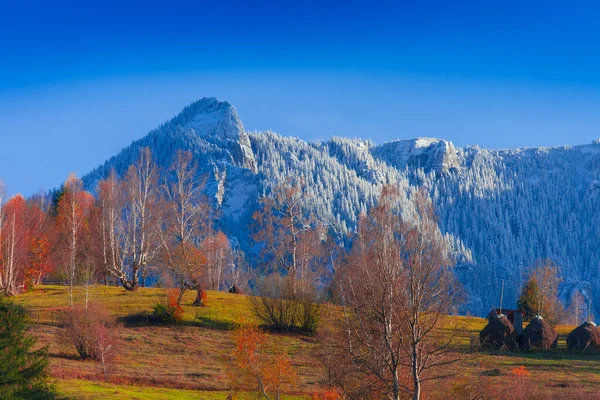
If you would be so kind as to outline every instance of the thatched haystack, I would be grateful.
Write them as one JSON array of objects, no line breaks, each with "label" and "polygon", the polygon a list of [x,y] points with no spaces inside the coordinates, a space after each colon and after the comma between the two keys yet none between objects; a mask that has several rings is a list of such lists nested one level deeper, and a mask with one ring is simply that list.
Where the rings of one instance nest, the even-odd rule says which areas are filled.
[{"label": "thatched haystack", "polygon": [[596,325],[596,324],[590,321],[586,321],[570,332],[567,338],[567,345],[569,350],[580,351],[588,351],[600,349],[600,330]]},{"label": "thatched haystack", "polygon": [[501,314],[499,315],[490,315],[488,323],[480,333],[480,344],[482,348],[489,349],[498,350],[502,349],[513,350],[517,347],[519,340],[519,336],[511,323],[505,315]]},{"label": "thatched haystack", "polygon": [[558,333],[540,316],[535,316],[523,331],[520,338],[520,345],[521,349],[526,350],[538,349],[543,350],[557,349]]}]

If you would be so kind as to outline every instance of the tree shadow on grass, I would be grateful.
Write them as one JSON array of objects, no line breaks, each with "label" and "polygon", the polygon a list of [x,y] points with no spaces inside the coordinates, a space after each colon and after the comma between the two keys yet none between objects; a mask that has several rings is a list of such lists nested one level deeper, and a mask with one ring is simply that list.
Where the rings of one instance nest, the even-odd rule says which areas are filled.
[{"label": "tree shadow on grass", "polygon": [[196,316],[194,320],[192,321],[191,325],[196,326],[200,326],[212,329],[221,330],[231,330],[235,327],[234,323],[228,321],[216,320],[209,317],[203,316]]},{"label": "tree shadow on grass", "polygon": [[71,360],[78,361],[82,361],[81,357],[79,355],[68,353],[63,352],[59,352],[55,353],[56,352],[50,352],[52,353],[48,353],[48,357],[51,358],[58,359]]},{"label": "tree shadow on grass", "polygon": [[230,322],[213,319],[209,317],[196,315],[193,320],[186,320],[178,322],[166,322],[162,321],[151,313],[149,312],[141,312],[133,314],[127,315],[119,318],[119,321],[126,327],[136,327],[159,326],[179,326],[200,327],[218,330],[230,330],[234,328],[234,324]]},{"label": "tree shadow on grass", "polygon": [[496,355],[515,358],[525,358],[533,360],[555,360],[578,361],[600,361],[600,351],[587,351],[583,352],[579,351],[555,350],[548,350],[546,351],[538,350],[532,351],[508,351],[504,352],[500,351],[488,352],[481,352],[490,355]]}]

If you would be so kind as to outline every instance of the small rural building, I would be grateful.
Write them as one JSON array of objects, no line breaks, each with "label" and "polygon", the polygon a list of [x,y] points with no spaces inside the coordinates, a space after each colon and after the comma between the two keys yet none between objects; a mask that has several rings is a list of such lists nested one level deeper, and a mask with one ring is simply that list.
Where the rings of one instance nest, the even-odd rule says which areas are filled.
[{"label": "small rural building", "polygon": [[521,310],[499,309],[497,308],[491,310],[487,317],[488,321],[490,320],[491,316],[504,315],[510,322],[519,336],[523,330],[523,316],[524,312]]}]

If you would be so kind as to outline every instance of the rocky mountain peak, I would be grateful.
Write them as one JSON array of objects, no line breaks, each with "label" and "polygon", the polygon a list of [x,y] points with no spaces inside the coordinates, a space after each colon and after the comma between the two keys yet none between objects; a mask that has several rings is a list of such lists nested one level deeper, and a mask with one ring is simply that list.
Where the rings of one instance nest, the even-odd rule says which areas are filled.
[{"label": "rocky mountain peak", "polygon": [[242,123],[234,107],[228,102],[217,99],[213,97],[207,98],[203,98],[189,105],[178,115],[171,122],[181,126],[185,129],[194,131],[200,137],[209,143],[225,148],[231,153],[234,163],[238,166],[249,169],[255,173],[257,168],[249,137],[245,131]]}]

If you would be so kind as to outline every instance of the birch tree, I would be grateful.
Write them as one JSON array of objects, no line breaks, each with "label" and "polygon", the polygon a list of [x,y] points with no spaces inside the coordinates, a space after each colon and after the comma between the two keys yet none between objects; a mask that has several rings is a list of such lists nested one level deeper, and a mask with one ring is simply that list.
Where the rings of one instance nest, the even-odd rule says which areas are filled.
[{"label": "birch tree", "polygon": [[119,180],[113,172],[106,180],[99,183],[99,197],[101,237],[103,242],[102,261],[108,273],[119,279],[123,287],[127,290],[134,291],[139,287],[140,275],[150,267],[158,252],[161,244],[159,239],[160,209],[158,185],[158,170],[152,159],[150,148],[144,148],[140,152],[137,162],[130,166],[123,181]]},{"label": "birch tree", "polygon": [[63,192],[58,203],[57,225],[58,229],[58,233],[57,252],[69,290],[69,302],[72,307],[74,303],[74,291],[80,270],[85,264],[91,261],[86,258],[84,246],[86,237],[89,232],[89,220],[90,212],[93,202],[93,197],[88,193],[84,191],[82,181],[75,174],[71,174],[67,179],[63,187]]},{"label": "birch tree", "polygon": [[366,378],[360,380],[360,385],[369,382],[370,390],[378,392],[386,398],[397,400],[409,395],[414,399],[420,399],[424,381],[443,377],[439,368],[456,360],[445,357],[453,337],[445,337],[441,329],[443,318],[452,311],[458,300],[458,292],[450,268],[451,262],[447,258],[444,240],[433,218],[433,209],[423,192],[415,195],[417,220],[409,223],[402,220],[398,199],[398,193],[394,188],[384,187],[378,204],[367,214],[360,215],[359,230],[346,264],[340,269],[339,282],[344,313],[344,322],[341,328],[345,353],[342,357],[352,369],[356,369]]},{"label": "birch tree", "polygon": [[227,238],[223,232],[219,231],[216,235],[207,237],[202,241],[201,248],[206,258],[206,278],[208,286],[211,290],[219,290],[224,282],[226,268],[233,262],[231,249]]},{"label": "birch tree", "polygon": [[311,248],[309,243],[315,238],[311,234],[315,228],[316,220],[306,213],[305,205],[306,187],[302,180],[295,178],[288,178],[276,186],[270,194],[262,199],[262,207],[253,214],[256,230],[254,236],[255,241],[264,243],[263,255],[267,261],[267,273],[282,272],[290,277],[294,293],[298,277],[302,280],[301,274],[305,271],[303,267],[311,263],[311,259],[316,257],[318,253],[303,251]]},{"label": "birch tree", "polygon": [[204,184],[197,176],[197,166],[193,159],[192,153],[179,151],[171,168],[170,174],[162,186],[166,205],[166,210],[160,231],[161,242],[165,261],[179,288],[178,304],[180,304],[186,290],[197,290],[197,296],[195,304],[200,304],[201,300],[202,280],[203,270],[206,263],[205,256],[199,247],[202,236],[210,222],[211,217],[208,211],[207,202],[204,198],[202,191]]},{"label": "birch tree", "polygon": [[26,207],[25,200],[22,196],[18,195],[9,200],[2,210],[2,217],[0,217],[0,228],[1,232],[0,241],[0,289],[4,295],[12,296],[18,294],[20,290],[20,285],[24,279],[24,272],[27,260],[26,225]]}]

